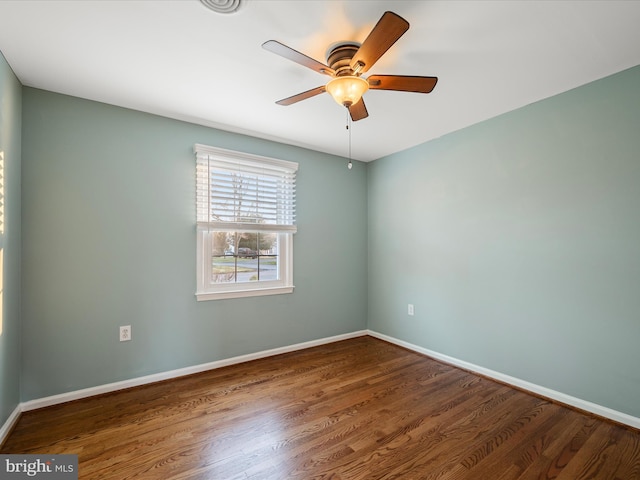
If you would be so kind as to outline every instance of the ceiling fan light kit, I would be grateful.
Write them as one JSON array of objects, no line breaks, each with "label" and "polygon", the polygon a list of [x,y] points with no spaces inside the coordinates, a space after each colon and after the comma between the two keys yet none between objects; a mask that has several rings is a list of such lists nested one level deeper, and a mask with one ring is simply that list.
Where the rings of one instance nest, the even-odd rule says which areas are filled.
[{"label": "ceiling fan light kit", "polygon": [[370,89],[377,90],[388,90],[421,93],[431,93],[437,82],[437,77],[390,75],[372,75],[367,78],[362,77],[393,44],[409,29],[409,23],[397,14],[387,11],[382,16],[363,43],[345,42],[336,45],[329,49],[326,65],[275,40],[270,40],[261,45],[265,49],[324,75],[332,77],[329,82],[321,86],[278,101],[277,104],[287,106],[323,93],[328,92],[338,104],[347,108],[353,121],[358,121],[369,116],[362,96]]},{"label": "ceiling fan light kit", "polygon": [[369,83],[363,78],[349,75],[334,78],[327,83],[325,87],[326,90],[340,106],[344,106],[348,108],[352,105],[358,103],[364,94],[369,88]]}]

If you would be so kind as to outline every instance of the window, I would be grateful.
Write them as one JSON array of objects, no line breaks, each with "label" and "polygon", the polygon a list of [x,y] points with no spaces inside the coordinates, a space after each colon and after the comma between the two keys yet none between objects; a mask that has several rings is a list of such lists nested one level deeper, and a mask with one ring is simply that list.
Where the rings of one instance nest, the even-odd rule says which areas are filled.
[{"label": "window", "polygon": [[290,162],[196,144],[194,148],[196,156],[197,271],[197,300],[205,300],[287,293],[293,292],[293,235],[296,231],[295,220],[295,179],[298,163]]}]

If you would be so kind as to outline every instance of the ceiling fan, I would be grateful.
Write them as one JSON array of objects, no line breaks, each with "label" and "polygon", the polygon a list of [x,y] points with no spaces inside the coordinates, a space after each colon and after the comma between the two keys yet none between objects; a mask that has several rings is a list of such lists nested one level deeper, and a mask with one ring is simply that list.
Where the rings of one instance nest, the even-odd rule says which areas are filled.
[{"label": "ceiling fan", "polygon": [[431,93],[437,82],[437,77],[389,75],[371,75],[366,78],[362,77],[389,48],[409,29],[409,23],[397,14],[386,11],[361,45],[356,42],[343,42],[329,48],[326,65],[275,40],[270,40],[261,45],[264,49],[300,64],[322,74],[332,77],[328,84],[279,100],[277,104],[287,106],[325,92],[329,92],[337,103],[347,108],[353,121],[364,119],[368,114],[362,95],[369,89],[402,91],[422,93]]}]

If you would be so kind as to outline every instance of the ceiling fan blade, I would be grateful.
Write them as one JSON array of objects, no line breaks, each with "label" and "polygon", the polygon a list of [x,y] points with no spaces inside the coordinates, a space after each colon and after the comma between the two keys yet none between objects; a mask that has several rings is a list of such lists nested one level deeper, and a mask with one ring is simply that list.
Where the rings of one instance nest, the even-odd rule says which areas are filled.
[{"label": "ceiling fan blade", "polygon": [[357,121],[368,117],[368,112],[365,105],[363,97],[357,103],[353,104],[349,107],[349,112],[352,120]]},{"label": "ceiling fan blade", "polygon": [[430,93],[434,88],[437,82],[437,77],[411,76],[385,75],[372,75],[367,78],[370,88],[373,89],[387,90],[404,91],[422,93]]},{"label": "ceiling fan blade", "polygon": [[278,101],[277,100],[276,104],[286,106],[293,104],[320,94],[325,92],[325,85],[318,87]]},{"label": "ceiling fan blade", "polygon": [[[409,24],[406,20],[394,13],[387,11],[383,15],[353,57],[350,64],[350,68],[361,73],[363,73],[370,69],[379,58],[409,29]],[[359,64],[363,64],[360,70],[356,70]]]},{"label": "ceiling fan blade", "polygon": [[264,49],[288,59],[311,69],[319,73],[331,76],[335,76],[335,71],[328,66],[291,48],[275,40],[269,40],[261,45]]}]

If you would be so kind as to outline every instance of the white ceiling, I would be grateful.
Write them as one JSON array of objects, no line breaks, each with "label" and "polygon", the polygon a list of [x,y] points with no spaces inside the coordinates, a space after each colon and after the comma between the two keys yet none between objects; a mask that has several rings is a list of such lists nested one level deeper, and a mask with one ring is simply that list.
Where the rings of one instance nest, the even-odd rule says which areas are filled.
[{"label": "white ceiling", "polygon": [[[352,158],[368,161],[388,155],[536,101],[640,64],[640,1],[503,1],[244,0],[238,12],[227,16],[210,11],[197,0],[70,0],[0,0],[0,49],[22,84],[344,156],[348,155],[346,112],[326,93],[287,107],[275,105],[275,101],[324,84],[329,78],[260,48],[262,43],[272,38],[324,63],[328,46],[341,40],[363,41],[385,10],[391,10],[408,20],[411,28],[366,74],[434,75],[440,79],[431,95],[373,90],[364,95],[370,116],[352,125]],[[222,5],[231,0],[209,0]]]}]

